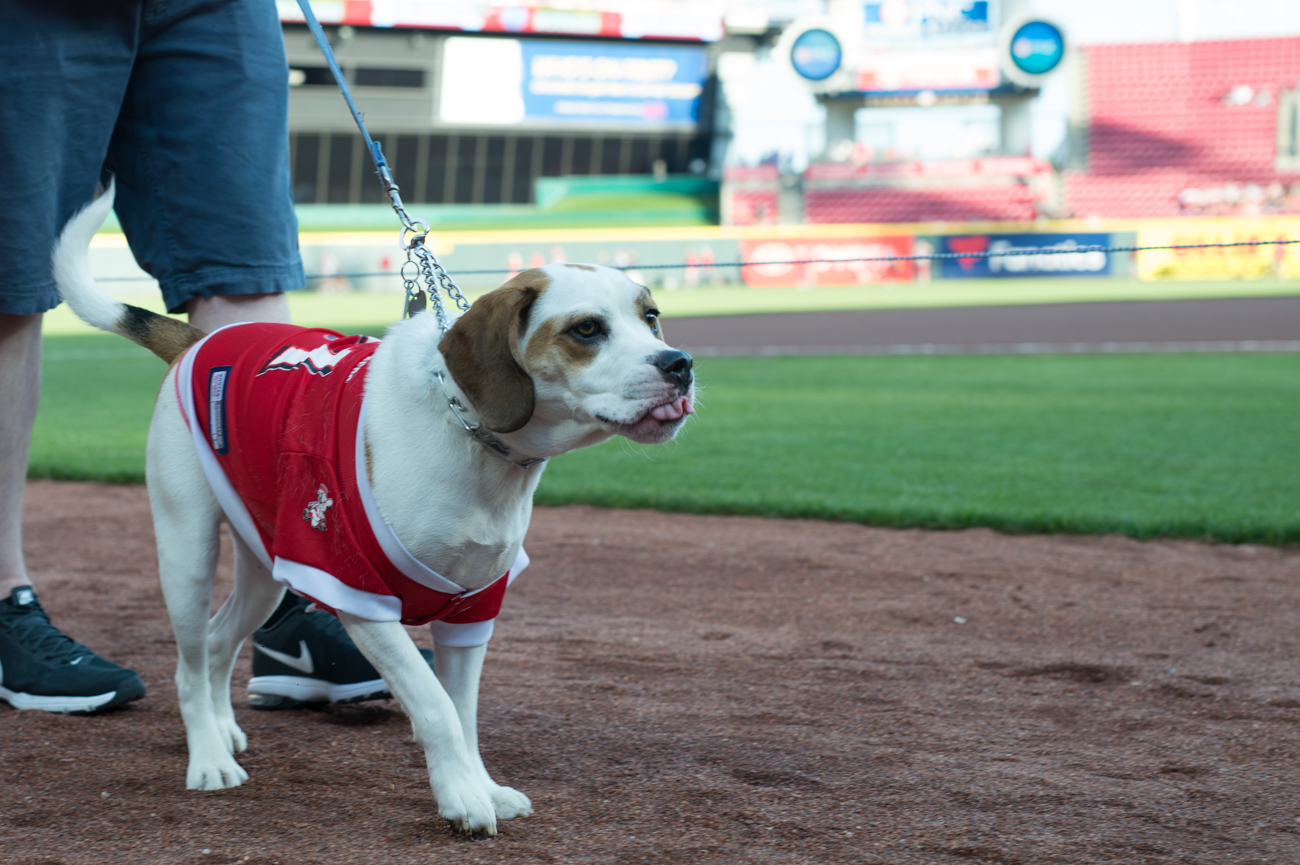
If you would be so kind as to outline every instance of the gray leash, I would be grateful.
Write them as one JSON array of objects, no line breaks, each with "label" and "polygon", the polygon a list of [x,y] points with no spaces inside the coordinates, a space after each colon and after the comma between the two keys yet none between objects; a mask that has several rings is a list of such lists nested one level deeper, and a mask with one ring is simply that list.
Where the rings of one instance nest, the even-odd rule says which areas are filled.
[{"label": "gray leash", "polygon": [[[439,327],[444,333],[450,327],[441,294],[443,290],[461,312],[468,311],[470,303],[427,245],[429,224],[426,220],[411,217],[406,211],[379,142],[373,140],[358,109],[326,36],[310,6],[309,0],[297,0],[306,22],[321,50],[362,135],[384,191],[403,226],[399,236],[399,244],[407,256],[400,272],[405,288],[403,319],[426,310],[428,301],[432,303]],[[418,284],[422,277],[427,291]]]},{"label": "gray leash", "polygon": [[[441,295],[443,290],[461,312],[469,311],[470,303],[427,245],[429,222],[410,216],[406,211],[379,143],[370,136],[326,36],[310,7],[308,0],[298,0],[308,26],[321,49],[365,142],[384,190],[403,227],[399,235],[399,243],[407,257],[400,271],[406,294],[403,319],[427,310],[427,303],[431,301],[438,326],[444,334],[450,326]],[[452,413],[467,433],[497,456],[524,470],[547,461],[543,458],[516,459],[510,447],[495,437],[482,423],[470,424],[461,413],[466,409],[447,389],[443,373],[437,372],[437,377]],[[418,283],[422,277],[428,292]]]}]

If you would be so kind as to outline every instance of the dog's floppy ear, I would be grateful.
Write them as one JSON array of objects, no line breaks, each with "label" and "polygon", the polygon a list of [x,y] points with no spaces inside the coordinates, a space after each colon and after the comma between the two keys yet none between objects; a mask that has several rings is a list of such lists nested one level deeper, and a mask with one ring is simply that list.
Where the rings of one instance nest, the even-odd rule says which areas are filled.
[{"label": "dog's floppy ear", "polygon": [[536,269],[518,275],[497,289],[479,298],[464,315],[457,320],[440,342],[439,349],[454,380],[468,398],[484,424],[491,431],[505,433],[516,431],[528,422],[534,412],[535,394],[532,378],[523,367],[519,339],[526,328],[531,307],[549,283],[549,277]]}]

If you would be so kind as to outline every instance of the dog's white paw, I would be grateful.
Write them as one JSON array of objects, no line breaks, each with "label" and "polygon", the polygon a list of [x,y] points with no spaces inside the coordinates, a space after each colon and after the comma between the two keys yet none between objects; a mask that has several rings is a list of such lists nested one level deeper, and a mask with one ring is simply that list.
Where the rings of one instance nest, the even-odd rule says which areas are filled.
[{"label": "dog's white paw", "polygon": [[231,754],[241,753],[247,749],[247,737],[232,717],[228,719],[218,719],[218,725],[221,736]]},{"label": "dog's white paw", "polygon": [[512,788],[493,784],[490,788],[490,793],[495,809],[496,814],[499,819],[506,820],[529,816],[534,812],[529,798],[523,793]]},{"label": "dog's white paw", "polygon": [[493,837],[497,834],[496,811],[493,801],[485,785],[477,782],[464,782],[435,793],[440,815],[457,827],[462,832],[471,833],[482,832]]},{"label": "dog's white paw", "polygon": [[224,761],[216,760],[206,762],[192,761],[187,771],[186,784],[188,790],[218,790],[242,785],[249,777],[246,771],[227,755]]}]

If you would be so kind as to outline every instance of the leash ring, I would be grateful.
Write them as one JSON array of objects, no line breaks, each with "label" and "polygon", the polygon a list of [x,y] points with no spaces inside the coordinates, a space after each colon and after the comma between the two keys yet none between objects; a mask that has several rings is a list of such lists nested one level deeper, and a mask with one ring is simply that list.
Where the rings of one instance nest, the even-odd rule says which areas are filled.
[{"label": "leash ring", "polygon": [[[428,222],[421,218],[411,218],[411,225],[404,225],[399,231],[399,247],[404,251],[409,251],[419,244],[423,243],[429,232],[430,227]],[[407,236],[409,232],[412,235],[408,243]]]}]

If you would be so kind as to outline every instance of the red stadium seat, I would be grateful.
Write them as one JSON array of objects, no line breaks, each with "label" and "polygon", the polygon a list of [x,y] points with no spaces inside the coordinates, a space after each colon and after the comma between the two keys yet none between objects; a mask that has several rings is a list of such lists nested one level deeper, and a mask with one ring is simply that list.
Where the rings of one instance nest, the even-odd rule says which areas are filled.
[{"label": "red stadium seat", "polygon": [[810,223],[961,221],[976,220],[1016,221],[1033,219],[1036,214],[1033,199],[1027,185],[1014,183],[996,185],[934,186],[928,185],[922,188],[906,188],[879,186],[809,189],[805,195],[805,220]]},{"label": "red stadium seat", "polygon": [[777,223],[779,203],[778,192],[763,190],[737,190],[730,195],[730,225],[771,225]]},{"label": "red stadium seat", "polygon": [[[1089,144],[1087,173],[1068,173],[1065,180],[1066,207],[1078,216],[1165,216],[1188,212],[1179,204],[1183,190],[1295,182],[1300,175],[1275,170],[1277,99],[1280,89],[1295,87],[1300,75],[1300,38],[1085,47],[1089,80]],[[1250,87],[1253,98],[1235,105],[1226,96],[1238,86]]]},{"label": "red stadium seat", "polygon": [[[1222,215],[1300,211],[1300,171],[1279,171],[1276,166],[1277,100],[1283,90],[1300,86],[1300,37],[1206,42],[1094,46],[1081,49],[1086,53],[1089,115],[1087,171],[1066,171],[1062,191],[1068,216],[1153,217],[1200,213]],[[805,221],[809,223],[1011,221],[1033,220],[1042,204],[1053,197],[1049,167],[1025,156],[928,161],[815,163],[804,174]],[[774,166],[728,171],[732,190],[728,211],[735,225],[775,221],[778,185]]]}]

